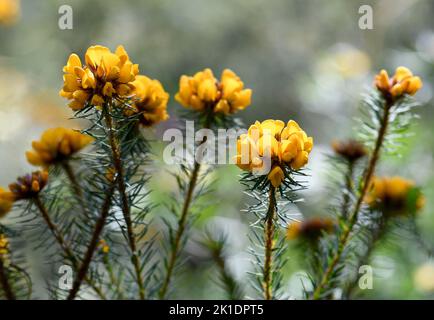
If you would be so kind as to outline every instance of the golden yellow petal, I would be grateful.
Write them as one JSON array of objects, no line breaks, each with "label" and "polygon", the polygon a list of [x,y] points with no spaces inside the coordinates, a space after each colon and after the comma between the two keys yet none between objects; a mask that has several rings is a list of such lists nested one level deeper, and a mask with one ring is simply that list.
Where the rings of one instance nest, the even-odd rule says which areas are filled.
[{"label": "golden yellow petal", "polygon": [[284,173],[282,169],[278,166],[275,166],[268,175],[268,178],[273,186],[274,187],[276,188],[280,186],[280,185],[284,179]]}]

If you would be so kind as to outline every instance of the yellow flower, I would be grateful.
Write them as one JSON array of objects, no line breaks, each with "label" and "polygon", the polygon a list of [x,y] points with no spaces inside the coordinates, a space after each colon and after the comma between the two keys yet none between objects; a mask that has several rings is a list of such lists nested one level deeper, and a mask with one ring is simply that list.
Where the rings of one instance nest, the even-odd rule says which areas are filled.
[{"label": "yellow flower", "polygon": [[372,208],[381,210],[386,216],[392,216],[403,215],[417,211],[423,207],[425,199],[415,186],[415,182],[399,177],[375,177],[371,180],[368,192],[365,198],[365,202]]},{"label": "yellow flower", "polygon": [[326,218],[319,218],[315,217],[301,222],[297,221],[293,222],[287,226],[287,231],[286,236],[288,240],[291,240],[301,238],[308,240],[316,240],[324,233],[331,233],[335,227],[335,223],[332,219]]},{"label": "yellow flower", "polygon": [[414,281],[416,288],[422,291],[427,292],[434,292],[434,263],[432,262],[428,262],[424,264],[417,268],[414,274]]},{"label": "yellow flower", "polygon": [[162,85],[158,80],[154,80],[142,75],[138,75],[132,83],[134,87],[134,93],[135,97],[133,99],[134,103],[130,108],[126,108],[125,111],[126,115],[131,116],[140,113],[139,121],[144,126],[149,127],[159,122],[167,120],[169,117],[167,113],[167,105],[169,98],[169,94],[164,89]]},{"label": "yellow flower", "polygon": [[276,165],[270,172],[268,175],[268,178],[273,186],[278,188],[284,179],[284,173],[280,166]]},{"label": "yellow flower", "polygon": [[119,46],[114,53],[107,48],[99,45],[88,47],[85,56],[86,65],[83,65],[78,55],[71,54],[63,71],[64,86],[60,93],[61,96],[71,100],[69,107],[74,110],[81,110],[88,102],[97,107],[101,107],[107,98],[114,96],[121,97],[129,97],[132,93],[134,87],[132,83],[135,79],[139,71],[138,65],[131,62],[128,55],[123,46]]},{"label": "yellow flower", "polygon": [[10,25],[15,23],[20,13],[20,1],[18,0],[0,0],[0,24],[6,25]]},{"label": "yellow flower", "polygon": [[0,218],[4,217],[12,208],[14,200],[13,195],[9,192],[0,187]]},{"label": "yellow flower", "polygon": [[45,131],[42,135],[40,141],[33,141],[32,144],[33,150],[26,152],[27,160],[33,165],[46,167],[50,165],[55,164],[68,159],[74,154],[78,152],[94,140],[89,136],[72,129],[59,127],[60,128],[52,128]]},{"label": "yellow flower", "polygon": [[379,74],[375,77],[375,84],[378,89],[386,95],[396,99],[400,97],[405,94],[413,95],[422,88],[423,84],[421,78],[416,76],[413,76],[412,72],[407,68],[401,66],[396,69],[395,74],[390,80],[389,76],[386,70],[381,70]]},{"label": "yellow flower", "polygon": [[313,138],[307,136],[295,121],[291,120],[286,124],[282,121],[269,119],[262,122],[257,121],[248,129],[248,133],[240,136],[237,142],[237,154],[235,158],[235,163],[243,170],[251,172],[258,168],[262,167],[264,157],[271,159],[270,171],[266,173],[270,181],[274,187],[278,187],[285,178],[285,169],[298,170],[307,164],[309,155],[313,146]]},{"label": "yellow flower", "polygon": [[16,200],[27,199],[33,198],[38,195],[41,190],[45,187],[48,181],[48,172],[44,170],[45,171],[36,171],[31,174],[26,175],[18,178],[16,182],[9,185],[9,189],[11,193],[12,198],[16,201]]},{"label": "yellow flower", "polygon": [[0,258],[5,255],[9,253],[9,241],[7,237],[4,234],[0,234]]},{"label": "yellow flower", "polygon": [[179,91],[174,98],[185,107],[201,112],[209,110],[211,108],[214,113],[222,113],[226,115],[234,113],[245,108],[251,104],[251,89],[244,89],[244,84],[238,76],[232,71],[228,69],[224,69],[219,82],[214,76],[213,72],[208,69],[198,72],[192,77],[184,75],[180,77],[179,87]]},{"label": "yellow flower", "polygon": [[107,243],[104,239],[100,239],[98,245],[99,249],[100,247],[101,252],[105,254],[109,253],[110,249],[109,245]]}]

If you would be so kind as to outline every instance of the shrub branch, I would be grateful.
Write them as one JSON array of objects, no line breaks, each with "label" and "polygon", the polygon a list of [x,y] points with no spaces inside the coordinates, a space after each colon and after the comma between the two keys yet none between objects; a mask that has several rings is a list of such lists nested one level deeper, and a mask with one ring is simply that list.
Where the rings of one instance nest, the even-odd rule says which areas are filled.
[{"label": "shrub branch", "polygon": [[275,193],[275,188],[272,186],[270,186],[269,195],[269,204],[266,216],[264,232],[265,246],[265,257],[263,273],[263,278],[264,296],[265,300],[270,300],[273,298],[272,285],[272,258],[274,246],[274,235],[275,227],[274,223],[275,215],[276,204]]},{"label": "shrub branch", "polygon": [[121,156],[119,148],[119,143],[115,135],[114,131],[112,118],[110,114],[111,110],[111,105],[105,105],[105,119],[109,132],[109,141],[112,152],[113,162],[114,168],[116,172],[118,187],[121,198],[121,206],[127,230],[127,238],[131,253],[131,261],[133,265],[136,276],[136,281],[139,288],[139,296],[141,300],[145,299],[145,291],[138,257],[137,256],[137,250],[136,239],[134,234],[129,204],[124,177]]},{"label": "shrub branch", "polygon": [[366,170],[363,176],[361,192],[358,197],[355,205],[349,218],[348,223],[345,228],[339,239],[337,251],[336,252],[330,261],[319,283],[315,289],[312,296],[314,300],[320,299],[323,290],[327,285],[339,262],[346,246],[350,238],[351,233],[357,221],[358,215],[363,203],[363,201],[368,190],[369,183],[374,173],[379,157],[381,148],[383,144],[387,130],[389,121],[390,110],[393,105],[393,101],[389,98],[386,98],[383,117],[376,141],[375,146]]}]

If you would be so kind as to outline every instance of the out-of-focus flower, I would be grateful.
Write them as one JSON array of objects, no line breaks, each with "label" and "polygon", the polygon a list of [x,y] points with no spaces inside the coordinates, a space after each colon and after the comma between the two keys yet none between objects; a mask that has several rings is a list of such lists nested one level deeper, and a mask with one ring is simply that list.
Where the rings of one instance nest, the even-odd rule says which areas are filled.
[{"label": "out-of-focus flower", "polygon": [[0,234],[0,258],[2,258],[2,256],[7,255],[9,252],[9,241],[7,237],[3,234]]},{"label": "out-of-focus flower", "polygon": [[350,140],[346,141],[335,141],[332,143],[332,147],[335,153],[339,155],[347,160],[351,162],[354,162],[363,157],[366,156],[367,152],[365,146],[361,143],[357,141],[353,140]]},{"label": "out-of-focus flower", "polygon": [[72,129],[59,127],[60,128],[52,128],[45,131],[42,135],[40,141],[33,141],[32,144],[33,150],[26,152],[27,161],[33,165],[46,167],[66,160],[92,142],[93,138],[89,136]]},{"label": "out-of-focus flower", "polygon": [[316,69],[316,73],[319,74],[329,75],[337,73],[343,78],[348,79],[354,78],[368,73],[371,68],[371,62],[368,54],[346,43],[340,43],[330,48],[328,53],[327,53],[317,60],[318,67]]},{"label": "out-of-focus flower", "polygon": [[20,1],[18,0],[0,0],[0,24],[6,25],[10,25],[14,24],[17,20],[20,14]]},{"label": "out-of-focus flower", "polygon": [[132,84],[134,87],[134,93],[135,97],[133,99],[134,103],[130,108],[126,108],[125,111],[126,115],[131,116],[140,113],[139,120],[142,125],[146,127],[152,126],[159,122],[167,120],[169,117],[167,113],[167,105],[169,98],[169,94],[164,89],[162,85],[158,80],[154,80],[142,75],[138,75]]},{"label": "out-of-focus flower", "polygon": [[244,84],[238,76],[232,71],[228,69],[224,70],[219,81],[215,78],[213,72],[208,68],[199,72],[192,77],[184,75],[180,78],[179,91],[174,98],[185,107],[201,112],[211,110],[216,113],[231,114],[243,109],[251,104],[251,89],[244,89]]},{"label": "out-of-focus flower", "polygon": [[361,51],[354,48],[349,48],[341,51],[336,54],[335,59],[336,66],[341,75],[346,78],[354,77],[355,76],[366,73],[370,68],[370,61],[369,57],[366,53]]},{"label": "out-of-focus flower", "polygon": [[107,243],[104,239],[100,239],[98,243],[98,247],[100,248],[101,252],[105,254],[109,253],[110,249],[109,245]]},{"label": "out-of-focus flower", "polygon": [[23,199],[30,199],[36,197],[46,185],[48,181],[48,172],[44,170],[40,170],[32,173],[18,178],[16,182],[9,185],[9,188],[12,194],[12,196],[15,201]]},{"label": "out-of-focus flower", "polygon": [[291,120],[285,125],[284,121],[276,120],[266,120],[262,122],[257,121],[249,128],[248,133],[240,136],[237,142],[237,154],[235,159],[237,166],[246,171],[253,171],[264,166],[264,157],[270,158],[271,164],[268,174],[268,178],[274,187],[279,187],[285,177],[285,169],[298,170],[307,164],[309,155],[313,146],[313,138],[307,136],[295,121]]},{"label": "out-of-focus flower", "polygon": [[414,274],[414,281],[415,287],[422,291],[427,292],[434,292],[434,263],[430,262],[429,262],[422,265],[418,268],[417,269]]},{"label": "out-of-focus flower", "polygon": [[405,94],[414,95],[418,90],[422,88],[423,84],[420,77],[414,76],[412,72],[408,68],[400,66],[396,70],[394,76],[390,79],[388,74],[386,70],[381,70],[379,74],[375,78],[375,84],[378,90],[380,90],[384,95],[389,96],[395,99],[400,97]]},{"label": "out-of-focus flower", "polygon": [[11,192],[6,191],[2,188],[0,186],[0,218],[1,218],[7,214],[12,208],[14,200],[14,198]]},{"label": "out-of-focus flower", "polygon": [[299,221],[293,222],[287,227],[287,231],[286,236],[288,240],[299,239],[313,240],[317,240],[323,233],[331,233],[335,227],[335,223],[332,219],[328,218],[312,218],[301,222]]},{"label": "out-of-focus flower", "polygon": [[371,180],[368,193],[365,198],[365,202],[372,208],[381,210],[388,217],[415,213],[424,206],[425,199],[419,189],[415,187],[415,182],[399,177],[375,177]]},{"label": "out-of-focus flower", "polygon": [[97,107],[101,107],[107,99],[114,96],[121,97],[127,97],[131,95],[134,88],[132,84],[136,77],[139,71],[138,65],[131,62],[128,55],[123,46],[118,46],[114,54],[107,48],[99,45],[88,47],[85,56],[86,65],[83,66],[79,56],[75,54],[71,54],[66,65],[63,69],[64,75],[64,85],[59,95],[73,101],[68,106],[74,110],[81,110],[88,102]]}]

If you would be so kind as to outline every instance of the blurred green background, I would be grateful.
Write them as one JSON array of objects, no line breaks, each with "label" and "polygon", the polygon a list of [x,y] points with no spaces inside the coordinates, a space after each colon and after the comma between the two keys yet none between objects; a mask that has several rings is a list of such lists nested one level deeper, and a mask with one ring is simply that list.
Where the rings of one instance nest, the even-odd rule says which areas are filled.
[{"label": "blurred green background", "polygon": [[[163,130],[175,124],[176,112],[180,107],[174,100],[180,75],[194,73],[208,66],[218,74],[225,68],[232,68],[253,91],[253,104],[239,115],[246,125],[256,120],[271,118],[286,120],[295,119],[315,141],[309,165],[309,189],[303,193],[305,201],[301,207],[290,209],[305,216],[324,213],[327,203],[327,172],[329,168],[325,160],[333,139],[351,136],[361,96],[372,84],[374,75],[383,67],[391,73],[399,65],[407,66],[424,80],[424,87],[416,97],[425,106],[419,110],[421,117],[400,158],[384,159],[379,170],[382,174],[399,175],[416,180],[422,186],[428,202],[418,220],[426,239],[434,245],[434,185],[433,136],[434,112],[432,103],[434,72],[434,0],[416,0],[347,1],[341,0],[243,0],[221,1],[186,0],[150,0],[144,1],[92,0],[43,1],[21,0],[19,16],[14,23],[0,25],[0,185],[6,185],[18,175],[31,169],[25,160],[24,153],[45,128],[56,126],[80,126],[67,118],[72,114],[58,94],[62,84],[62,68],[72,51],[82,56],[89,45],[100,44],[114,49],[119,44],[124,45],[132,60],[140,65],[141,73],[160,80],[171,95],[168,111],[172,118],[158,127],[155,135],[160,136]],[[375,280],[373,289],[362,293],[367,298],[434,298],[434,263],[410,239],[396,235],[377,251],[373,260]],[[245,198],[237,176],[240,171],[235,166],[219,166],[215,197],[219,203],[207,210],[199,223],[224,229],[230,235],[229,268],[243,282],[249,267],[247,249],[247,225],[241,211]],[[185,253],[188,258],[187,272],[179,276],[176,297],[207,298],[222,297],[217,285],[212,282],[215,271],[206,256],[194,242],[190,240]],[[293,250],[288,268],[287,287],[293,297],[300,297],[301,284],[296,275],[304,272],[298,261],[304,257]],[[160,167],[161,174],[151,182],[157,191],[155,196],[164,199],[175,185]],[[364,4],[372,5],[374,15],[374,30],[360,30],[358,23],[360,16],[357,9]],[[58,9],[65,3],[73,8],[73,30],[60,30]]]}]

